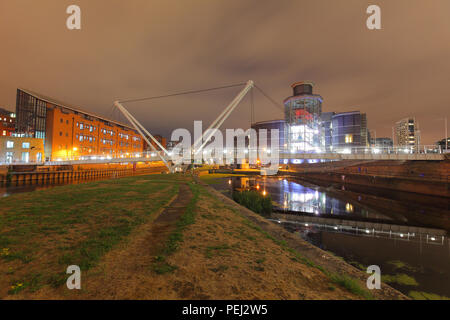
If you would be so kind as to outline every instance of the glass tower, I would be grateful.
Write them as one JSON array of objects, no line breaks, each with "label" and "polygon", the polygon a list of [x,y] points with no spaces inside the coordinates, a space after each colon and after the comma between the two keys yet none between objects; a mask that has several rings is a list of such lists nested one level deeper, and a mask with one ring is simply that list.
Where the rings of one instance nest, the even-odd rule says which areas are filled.
[{"label": "glass tower", "polygon": [[285,109],[286,131],[287,144],[289,152],[294,153],[313,153],[320,152],[324,150],[325,141],[323,133],[321,129],[320,120],[322,109],[322,104],[323,100],[321,96],[313,93],[314,83],[302,81],[292,84],[293,91],[293,95],[284,100]]}]

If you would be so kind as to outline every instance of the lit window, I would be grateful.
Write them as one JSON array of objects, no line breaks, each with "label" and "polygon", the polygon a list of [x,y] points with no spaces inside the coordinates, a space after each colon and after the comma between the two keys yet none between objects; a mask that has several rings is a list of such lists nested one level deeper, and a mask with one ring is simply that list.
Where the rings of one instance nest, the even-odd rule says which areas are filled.
[{"label": "lit window", "polygon": [[22,161],[26,163],[30,162],[29,161],[29,152],[22,152]]},{"label": "lit window", "polygon": [[23,142],[22,144],[22,148],[25,149],[29,149],[30,147],[30,143],[28,142]]},{"label": "lit window", "polygon": [[3,136],[6,136],[6,130],[3,130]]},{"label": "lit window", "polygon": [[13,148],[14,146],[14,142],[12,141],[7,141],[7,148]]},{"label": "lit window", "polygon": [[352,204],[348,203],[346,205],[346,212],[350,212],[349,213],[354,211],[353,206]]},{"label": "lit window", "polygon": [[353,134],[346,134],[345,137],[345,143],[350,144],[348,143],[353,143]]},{"label": "lit window", "polygon": [[6,152],[6,162],[8,163],[12,163],[13,159],[13,152]]}]

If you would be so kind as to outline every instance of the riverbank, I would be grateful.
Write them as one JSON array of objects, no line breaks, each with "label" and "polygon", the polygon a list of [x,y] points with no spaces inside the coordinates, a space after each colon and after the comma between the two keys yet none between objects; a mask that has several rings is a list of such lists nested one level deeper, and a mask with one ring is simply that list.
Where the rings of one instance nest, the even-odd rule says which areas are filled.
[{"label": "riverbank", "polygon": [[[0,260],[0,297],[4,299],[309,299],[406,299],[403,295],[383,284],[383,289],[369,292],[365,287],[366,274],[328,253],[316,248],[256,214],[240,206],[205,184],[196,182],[190,176],[174,175],[152,175],[71,185],[11,196],[0,200],[0,245],[2,252]],[[65,286],[65,269],[72,264],[80,265],[82,272],[82,291],[70,291]]]},{"label": "riverbank", "polygon": [[442,161],[394,161],[390,160],[378,161],[365,161],[351,160],[310,164],[289,165],[289,170],[283,172],[314,183],[317,181],[374,188],[381,190],[386,190],[408,192],[413,194],[417,194],[450,198],[450,158]]}]

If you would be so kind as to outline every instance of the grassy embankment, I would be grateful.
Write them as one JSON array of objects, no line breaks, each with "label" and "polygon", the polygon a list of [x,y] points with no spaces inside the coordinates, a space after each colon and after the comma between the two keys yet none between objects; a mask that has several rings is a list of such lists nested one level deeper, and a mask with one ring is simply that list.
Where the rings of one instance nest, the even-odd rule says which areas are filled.
[{"label": "grassy embankment", "polygon": [[[311,262],[255,225],[240,213],[239,209],[229,206],[210,194],[204,187],[191,182],[190,178],[177,175],[152,175],[66,186],[25,194],[19,194],[0,200],[0,247],[2,251],[0,262],[0,298],[22,298],[173,299],[350,299],[371,298],[370,294],[351,278],[329,273],[322,267]],[[150,249],[158,244],[148,243],[148,233],[152,226],[153,217],[177,193],[179,183],[190,183],[192,198],[173,230],[159,246],[156,253]],[[70,291],[63,285],[67,276],[64,271],[71,264],[79,265],[83,273],[82,290]]]},{"label": "grassy embankment", "polygon": [[171,197],[177,193],[179,179],[163,175],[158,175],[146,181],[145,177],[136,177],[87,183],[78,185],[69,185],[30,193],[16,194],[9,197],[0,199],[0,278],[0,297],[26,290],[33,292],[47,285],[57,287],[64,283],[66,278],[65,267],[74,264],[80,266],[81,270],[88,270],[97,265],[101,257],[123,239],[129,235],[135,227],[149,221],[154,213],[168,202]]}]

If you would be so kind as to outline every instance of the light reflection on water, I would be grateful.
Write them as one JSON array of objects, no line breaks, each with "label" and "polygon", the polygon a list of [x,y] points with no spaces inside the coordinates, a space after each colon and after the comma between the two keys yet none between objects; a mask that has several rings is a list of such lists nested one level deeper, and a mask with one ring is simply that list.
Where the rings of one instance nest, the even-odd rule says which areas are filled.
[{"label": "light reflection on water", "polygon": [[393,220],[393,218],[366,207],[360,205],[356,202],[352,200],[343,200],[329,195],[318,187],[310,185],[307,186],[284,178],[268,178],[246,177],[234,177],[232,180],[232,188],[237,189],[253,189],[262,192],[265,190],[271,195],[273,201],[275,201],[280,209],[297,212],[318,215],[332,215],[349,217],[353,216],[361,219],[365,218],[370,219]]},{"label": "light reflection on water", "polygon": [[[318,247],[332,252],[344,258],[347,262],[365,266],[375,264],[381,266],[382,274],[391,276],[405,274],[415,279],[419,285],[411,286],[394,283],[389,284],[407,295],[412,291],[427,292],[450,297],[450,239],[441,235],[435,239],[425,235],[416,234],[412,237],[401,237],[401,232],[395,237],[388,234],[384,236],[377,234],[351,233],[344,231],[336,225],[323,225],[294,222],[291,214],[282,214],[285,221],[282,226]],[[283,178],[251,176],[253,177],[235,177],[225,180],[214,187],[222,190],[227,189],[230,196],[232,190],[252,189],[262,193],[265,192],[270,195],[281,211],[301,216],[324,219],[344,219],[348,221],[371,222],[405,226],[431,227],[438,228],[445,223],[449,211],[442,207],[424,206],[416,205],[404,200],[398,201],[385,197],[385,191],[377,195],[376,202],[383,205],[374,208],[363,200],[369,196],[361,191],[353,192],[353,198],[335,189],[327,189],[304,182]],[[399,261],[407,267],[397,268]]]}]

